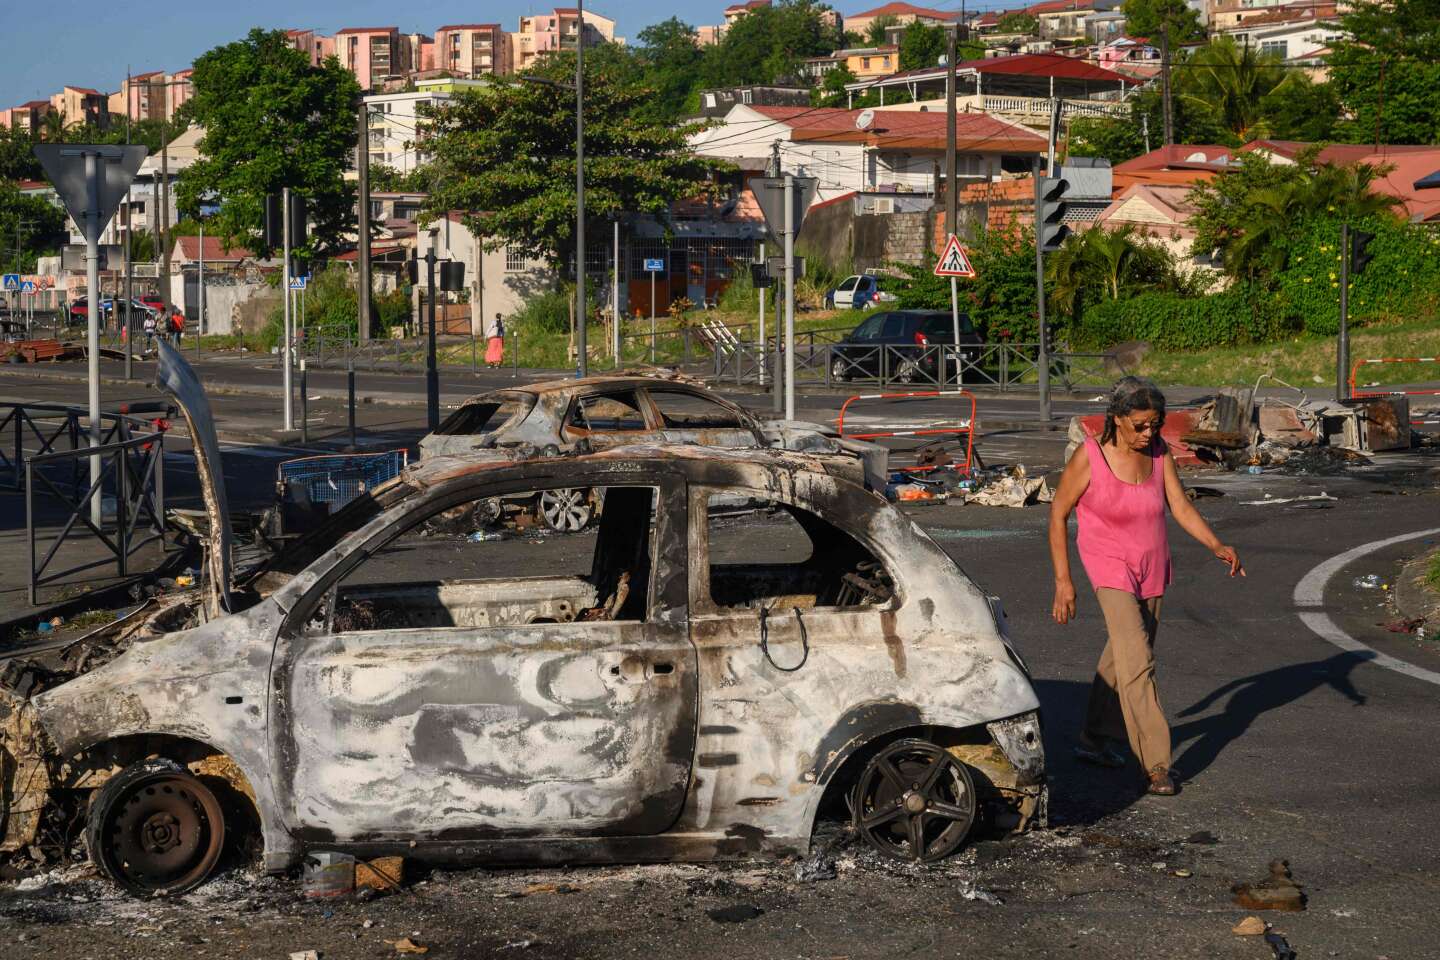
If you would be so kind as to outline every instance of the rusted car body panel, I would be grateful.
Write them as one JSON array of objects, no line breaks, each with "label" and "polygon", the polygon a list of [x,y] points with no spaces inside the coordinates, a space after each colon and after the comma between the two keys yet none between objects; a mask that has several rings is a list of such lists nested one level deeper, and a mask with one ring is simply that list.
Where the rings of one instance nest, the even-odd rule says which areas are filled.
[{"label": "rusted car body panel", "polygon": [[[254,802],[266,869],[283,870],[314,848],[404,852],[443,861],[554,862],[722,858],[805,851],[825,792],[866,748],[903,732],[938,734],[1028,820],[1044,816],[1044,772],[1036,695],[990,601],[905,514],[853,481],[853,457],[778,450],[649,444],[549,456],[521,447],[426,459],[351,505],[229,594],[237,611],[181,629],[135,639],[113,660],[31,697],[0,692],[7,798],[16,799],[15,769],[39,764],[52,786],[93,787],[117,770],[118,743],[187,744]],[[562,485],[611,489],[603,524],[647,557],[633,586],[645,615],[630,620],[585,620],[605,590],[570,576],[344,587],[346,575],[423,519],[470,500]],[[825,519],[884,564],[894,588],[883,601],[826,606],[807,576],[842,561],[818,554],[755,606],[724,606],[714,595],[734,586],[710,570],[708,507],[717,497],[764,500]],[[342,604],[388,592],[408,618],[399,626],[357,629],[336,613]],[[33,793],[0,828],[8,850],[34,832]]]}]

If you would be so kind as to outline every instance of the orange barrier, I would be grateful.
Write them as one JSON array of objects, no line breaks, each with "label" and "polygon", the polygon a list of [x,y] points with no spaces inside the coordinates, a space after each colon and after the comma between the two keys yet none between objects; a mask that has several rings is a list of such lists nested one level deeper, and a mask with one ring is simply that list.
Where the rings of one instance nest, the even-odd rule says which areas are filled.
[{"label": "orange barrier", "polygon": [[[1369,364],[1412,363],[1431,363],[1440,364],[1440,357],[1408,357],[1404,358],[1387,358],[1365,359],[1356,361],[1350,373],[1348,383],[1351,398],[1394,396],[1427,396],[1440,395],[1440,389],[1392,390],[1387,391],[1357,390],[1356,386],[1357,374],[1361,366]],[[1430,425],[1440,423],[1436,420],[1411,420],[1411,426]]]},{"label": "orange barrier", "polygon": [[[944,436],[965,437],[965,455],[963,464],[953,464],[958,472],[968,475],[971,471],[974,455],[974,426],[976,422],[976,400],[973,394],[966,390],[942,390],[871,394],[851,396],[843,403],[837,420],[838,432],[841,437],[860,440],[870,440],[890,438]],[[953,426],[940,426],[926,427],[910,430],[884,430],[846,433],[845,419],[851,405],[857,401],[931,398],[953,396],[969,398],[969,416]],[[918,471],[932,469],[931,465],[915,465],[894,468],[903,471]]]}]

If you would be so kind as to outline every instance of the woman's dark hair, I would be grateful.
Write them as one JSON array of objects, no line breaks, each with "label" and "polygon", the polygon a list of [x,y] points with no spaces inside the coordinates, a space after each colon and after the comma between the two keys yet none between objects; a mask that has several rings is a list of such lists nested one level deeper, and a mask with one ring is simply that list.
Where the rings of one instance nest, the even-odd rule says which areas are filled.
[{"label": "woman's dark hair", "polygon": [[1111,443],[1116,435],[1115,418],[1139,410],[1159,413],[1159,427],[1164,425],[1166,403],[1164,395],[1156,385],[1147,379],[1127,375],[1115,383],[1110,394],[1100,441],[1102,445]]}]

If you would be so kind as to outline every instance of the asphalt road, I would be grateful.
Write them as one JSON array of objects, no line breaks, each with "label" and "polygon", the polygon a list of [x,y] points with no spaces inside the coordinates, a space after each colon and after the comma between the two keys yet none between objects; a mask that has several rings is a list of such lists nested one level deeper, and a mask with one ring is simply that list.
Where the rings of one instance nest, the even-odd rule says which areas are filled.
[{"label": "asphalt road", "polygon": [[[568,870],[435,872],[404,892],[369,903],[302,901],[296,882],[235,871],[175,903],[126,901],[101,881],[80,879],[21,891],[0,885],[0,942],[16,957],[279,957],[312,948],[328,959],[396,956],[392,941],[409,935],[437,957],[565,957],[888,958],[911,955],[970,957],[1272,957],[1270,946],[1229,932],[1249,912],[1231,903],[1231,884],[1264,878],[1270,860],[1285,858],[1310,899],[1304,913],[1261,913],[1302,957],[1403,958],[1438,956],[1440,758],[1433,749],[1437,684],[1374,663],[1371,650],[1440,674],[1440,643],[1387,632],[1389,592],[1355,584],[1371,573],[1390,583],[1402,563],[1440,535],[1417,537],[1363,556],[1324,581],[1318,607],[1297,604],[1295,589],[1318,564],[1360,545],[1440,526],[1440,457],[1433,448],[1335,477],[1205,474],[1190,479],[1225,494],[1199,503],[1221,536],[1240,550],[1250,576],[1237,580],[1172,527],[1177,576],[1165,600],[1158,644],[1162,701],[1172,722],[1182,793],[1173,799],[1141,796],[1138,770],[1105,771],[1076,764],[1069,752],[1104,633],[1097,606],[1082,594],[1078,621],[1062,628],[1051,621],[1045,510],[927,504],[910,513],[988,591],[1001,597],[1043,703],[1052,790],[1051,828],[1015,840],[978,842],[938,870],[889,867],[852,845],[837,850],[838,878],[801,884],[788,865],[622,867]],[[991,437],[989,448],[1056,464],[1064,435],[1034,425]],[[269,450],[227,445],[227,470],[263,476]],[[1344,650],[1303,623],[1301,613],[1325,612],[1353,646]],[[217,398],[220,417],[256,415],[257,397]],[[1323,492],[1340,498],[1320,506],[1246,503]],[[3,376],[0,393],[49,389]],[[709,911],[740,907],[749,919],[721,923]]]}]

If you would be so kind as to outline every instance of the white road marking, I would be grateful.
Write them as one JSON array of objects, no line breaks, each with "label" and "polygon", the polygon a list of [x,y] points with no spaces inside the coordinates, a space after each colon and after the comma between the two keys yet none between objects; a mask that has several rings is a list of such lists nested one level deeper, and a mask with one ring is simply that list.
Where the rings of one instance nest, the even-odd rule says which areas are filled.
[{"label": "white road marking", "polygon": [[[1325,586],[1333,576],[1351,562],[1368,554],[1405,541],[1440,534],[1439,527],[1404,534],[1360,545],[1330,558],[1310,570],[1297,584],[1293,596],[1295,605],[1299,607],[1322,607]],[[1373,649],[1350,636],[1331,620],[1328,614],[1318,611],[1302,611],[1297,614],[1302,622],[1324,640],[1342,649],[1363,655],[1371,663],[1420,680],[1440,685],[1440,673],[1416,666]]]}]

